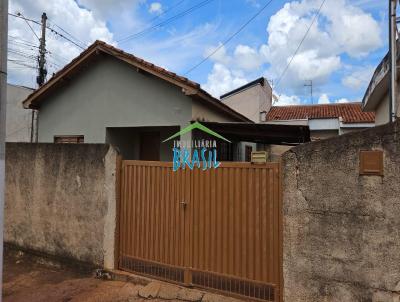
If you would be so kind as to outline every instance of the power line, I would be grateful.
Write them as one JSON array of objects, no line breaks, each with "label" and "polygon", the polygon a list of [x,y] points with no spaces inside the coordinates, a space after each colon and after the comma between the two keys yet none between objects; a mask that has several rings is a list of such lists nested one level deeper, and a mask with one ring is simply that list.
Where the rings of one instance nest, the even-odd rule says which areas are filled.
[{"label": "power line", "polygon": [[167,9],[167,10],[164,11],[160,14],[156,16],[149,21],[151,23],[153,22],[174,9],[183,3],[186,0],[181,0],[181,1]]},{"label": "power line", "polygon": [[22,14],[23,13],[18,12],[17,15],[16,15],[9,13],[9,14],[13,16],[18,17],[24,20],[35,36],[40,42],[40,39],[28,21],[33,22],[37,24],[41,24],[36,21],[25,18]]},{"label": "power line", "polygon": [[9,41],[12,41],[17,43],[22,44],[29,46],[36,46],[36,47],[38,46],[31,41],[25,40],[19,37],[14,36],[10,35],[8,35]]},{"label": "power line", "polygon": [[202,60],[194,66],[187,71],[184,75],[188,74],[201,65],[205,62],[211,57],[219,50],[223,47],[228,43],[246,27],[258,16],[271,4],[273,0],[270,0],[255,14],[246,22],[235,32],[230,36],[220,45],[212,52]]},{"label": "power line", "polygon": [[[164,11],[160,14],[156,16],[150,20],[149,19],[149,24],[151,24],[156,20],[165,15],[169,12],[171,11],[183,3],[186,0],[182,0],[173,6]],[[118,38],[117,41],[119,41],[125,39],[126,37],[124,38]]]},{"label": "power line", "polygon": [[288,63],[282,73],[278,79],[276,84],[275,87],[277,87],[280,83],[285,74],[293,61],[293,60],[297,54],[306,38],[307,37],[310,30],[315,22],[318,18],[322,9],[323,6],[326,1],[327,0],[323,0],[317,12],[314,16],[312,21],[305,34],[299,44],[296,50]]},{"label": "power line", "polygon": [[167,19],[166,20],[156,24],[152,26],[150,26],[134,34],[128,36],[117,41],[119,44],[124,43],[139,36],[151,31],[159,27],[161,27],[170,23],[185,16],[215,0],[205,0],[193,6],[186,10]]},{"label": "power line", "polygon": [[[48,51],[48,55],[56,60],[60,61],[61,60],[65,61],[64,62],[64,65],[65,63],[70,61],[71,60],[64,57],[59,55],[59,54]],[[61,63],[63,62],[59,62]]]},{"label": "power line", "polygon": [[78,47],[83,50],[85,50],[85,47],[81,45],[80,45],[74,41],[70,39],[64,35],[58,32],[52,28],[48,26],[46,28],[48,29],[52,32],[68,41]]},{"label": "power line", "polygon": [[29,44],[27,43],[14,40],[8,40],[8,42],[15,45],[16,46],[24,46],[29,47],[32,51],[33,49],[34,48],[39,48],[38,46],[31,44]]},{"label": "power line", "polygon": [[21,15],[23,14],[17,13],[18,14],[8,13],[8,15],[18,18],[20,18],[30,22],[34,23],[38,25],[41,25],[40,21],[30,19],[23,16]]},{"label": "power line", "polygon": [[[86,48],[78,44],[74,41],[64,35],[60,33],[54,29],[48,26],[45,27],[50,30],[50,31],[66,40],[83,50]],[[20,18],[26,21],[29,26],[31,27],[28,21],[36,24],[41,25],[41,23],[35,20],[30,19],[18,14],[20,14],[21,13],[16,14],[8,13],[10,15],[17,18]],[[39,39],[37,35],[35,34],[38,39]]]},{"label": "power line", "polygon": [[36,70],[37,68],[35,66],[27,64],[21,61],[10,59],[6,59],[10,62],[14,64],[29,68],[31,68]]},{"label": "power line", "polygon": [[57,27],[66,34],[76,41],[80,43],[80,45],[85,45],[88,43],[83,42],[79,39],[77,38],[69,32],[53,22],[51,23],[53,23],[55,27]]},{"label": "power line", "polygon": [[22,51],[12,49],[8,49],[8,52],[14,54],[27,58],[34,60],[38,59],[37,58],[36,56]]}]

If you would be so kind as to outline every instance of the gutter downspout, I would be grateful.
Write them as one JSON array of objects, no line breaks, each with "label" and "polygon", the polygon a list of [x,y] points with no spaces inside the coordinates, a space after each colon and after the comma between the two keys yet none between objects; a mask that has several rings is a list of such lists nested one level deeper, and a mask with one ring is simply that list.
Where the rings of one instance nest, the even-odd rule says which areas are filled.
[{"label": "gutter downspout", "polygon": [[397,105],[396,107],[397,99],[397,90],[396,73],[397,75],[396,64],[397,53],[396,46],[396,35],[397,31],[396,16],[396,12],[397,0],[389,0],[389,36],[390,70],[389,97],[390,104],[389,105],[389,122],[393,122],[396,118],[397,111],[396,113]]}]

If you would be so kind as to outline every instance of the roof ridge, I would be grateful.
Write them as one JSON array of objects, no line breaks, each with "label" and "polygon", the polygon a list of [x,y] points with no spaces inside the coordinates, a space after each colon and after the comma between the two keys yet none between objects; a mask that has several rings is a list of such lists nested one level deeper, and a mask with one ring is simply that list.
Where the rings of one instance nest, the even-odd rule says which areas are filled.
[{"label": "roof ridge", "polygon": [[362,102],[348,102],[346,103],[338,103],[320,104],[308,104],[290,105],[285,105],[281,106],[277,105],[272,106],[272,108],[287,107],[314,107],[331,106],[340,106],[357,105],[362,105]]}]

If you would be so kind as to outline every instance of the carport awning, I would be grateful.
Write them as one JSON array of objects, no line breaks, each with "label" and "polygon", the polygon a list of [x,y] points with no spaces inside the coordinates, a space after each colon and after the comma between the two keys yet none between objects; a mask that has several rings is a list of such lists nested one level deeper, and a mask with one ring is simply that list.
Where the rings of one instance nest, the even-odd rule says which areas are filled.
[{"label": "carport awning", "polygon": [[207,127],[225,137],[233,141],[243,141],[267,144],[288,145],[294,145],[311,141],[310,140],[310,131],[308,126],[294,125],[268,124],[244,123],[231,123],[209,122],[201,122],[201,124]]}]

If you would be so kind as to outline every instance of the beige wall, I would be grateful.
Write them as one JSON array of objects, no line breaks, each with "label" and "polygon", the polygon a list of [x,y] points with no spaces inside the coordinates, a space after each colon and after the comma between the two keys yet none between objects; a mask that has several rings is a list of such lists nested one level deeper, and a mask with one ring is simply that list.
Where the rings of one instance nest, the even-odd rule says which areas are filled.
[{"label": "beige wall", "polygon": [[6,142],[30,142],[31,130],[31,124],[32,111],[29,109],[24,109],[22,105],[22,101],[30,94],[33,92],[33,89],[28,88],[11,84],[7,84],[7,105],[6,109],[7,113],[6,126]]},{"label": "beige wall", "polygon": [[115,185],[116,165],[116,152],[106,145],[94,144],[40,144],[8,143],[6,150],[6,185],[4,235],[4,241],[26,249],[31,249],[64,258],[69,258],[89,263],[96,266],[114,268],[114,239],[116,220]]},{"label": "beige wall", "polygon": [[[400,124],[396,123],[335,137],[330,139],[298,146],[285,153],[282,160],[283,176],[283,222],[284,238],[283,247],[284,293],[285,301],[291,302],[306,301],[342,302],[353,301],[390,302],[398,301],[400,294],[400,218],[399,198],[400,194],[400,167],[399,152],[400,140]],[[359,154],[360,150],[384,150],[384,176],[359,176]]]},{"label": "beige wall", "polygon": [[386,94],[378,105],[375,112],[375,124],[377,125],[381,125],[385,124],[389,122],[389,96],[390,95]]},{"label": "beige wall", "polygon": [[268,112],[272,105],[272,90],[266,80],[266,83],[263,87],[259,84],[256,85],[243,90],[237,93],[230,95],[223,99],[221,101],[246,117],[255,122],[260,122],[260,112]]}]

